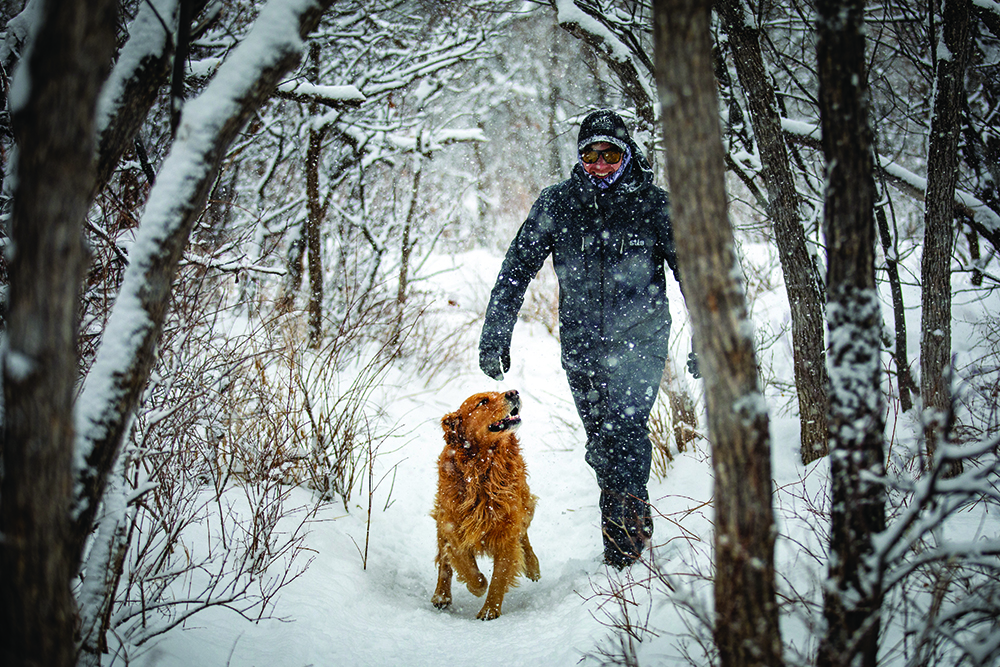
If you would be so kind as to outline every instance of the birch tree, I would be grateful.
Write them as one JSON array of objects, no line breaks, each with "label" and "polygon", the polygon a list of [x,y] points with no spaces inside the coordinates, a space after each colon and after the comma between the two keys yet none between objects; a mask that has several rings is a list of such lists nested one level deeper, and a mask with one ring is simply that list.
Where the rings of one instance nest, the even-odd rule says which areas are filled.
[{"label": "birch tree", "polygon": [[715,641],[723,667],[756,665],[774,667],[783,663],[774,580],[774,528],[771,492],[769,418],[759,383],[753,336],[745,301],[741,270],[727,211],[724,155],[717,113],[716,83],[712,68],[711,3],[706,0],[658,0],[654,3],[657,77],[663,111],[663,129],[679,263],[705,378],[709,436],[715,480]]}]

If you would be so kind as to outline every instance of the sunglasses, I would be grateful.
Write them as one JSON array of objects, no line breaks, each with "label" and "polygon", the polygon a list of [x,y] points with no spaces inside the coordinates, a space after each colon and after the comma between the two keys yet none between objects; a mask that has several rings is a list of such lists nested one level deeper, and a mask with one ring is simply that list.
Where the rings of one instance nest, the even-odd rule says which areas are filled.
[{"label": "sunglasses", "polygon": [[597,162],[602,155],[605,163],[610,165],[618,163],[622,158],[623,152],[620,148],[614,147],[599,151],[590,147],[579,154],[581,159],[585,164],[593,164]]}]

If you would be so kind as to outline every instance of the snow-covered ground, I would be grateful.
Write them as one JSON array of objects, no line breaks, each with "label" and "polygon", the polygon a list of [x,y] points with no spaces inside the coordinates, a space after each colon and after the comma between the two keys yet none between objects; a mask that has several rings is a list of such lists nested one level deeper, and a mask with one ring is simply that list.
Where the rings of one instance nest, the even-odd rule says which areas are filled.
[{"label": "snow-covered ground", "polygon": [[[712,473],[706,442],[676,457],[665,478],[651,480],[650,495],[657,516],[652,555],[657,571],[671,576],[677,591],[668,597],[666,583],[652,579],[648,565],[639,563],[623,575],[608,571],[601,563],[597,484],[584,460],[583,435],[560,365],[558,343],[541,324],[520,322],[512,343],[512,369],[501,383],[480,374],[471,341],[464,366],[448,376],[413,377],[404,370],[391,372],[377,399],[395,428],[376,460],[376,479],[396,468],[376,489],[369,533],[366,494],[355,494],[349,514],[337,503],[320,511],[305,543],[314,558],[305,574],[281,591],[271,615],[280,619],[252,623],[223,608],[204,612],[167,634],[136,663],[146,667],[205,665],[264,666],[348,665],[355,666],[570,666],[620,644],[610,624],[621,621],[621,604],[609,591],[619,591],[641,643],[633,643],[641,665],[685,664],[685,653],[699,659],[698,637],[706,630],[681,611],[689,604],[703,611],[710,601]],[[538,507],[529,535],[540,562],[541,581],[524,580],[505,597],[502,617],[487,623],[474,619],[482,601],[457,584],[452,608],[437,611],[429,602],[435,585],[435,527],[430,515],[436,483],[435,461],[443,445],[439,420],[472,392],[516,388],[523,395],[521,441]],[[797,417],[772,409],[771,424],[777,519],[780,534],[776,555],[780,587],[818,599],[823,520],[815,511],[822,505],[827,473],[825,460],[804,468],[799,462]],[[475,253],[443,261],[453,270],[438,274],[421,288],[438,293],[436,316],[461,322],[482,311],[500,260]],[[787,608],[781,625],[791,660],[815,648],[802,607]],[[678,345],[686,353],[685,312],[677,294],[671,302]],[[308,491],[294,492],[290,504],[309,504]],[[1000,519],[992,516],[985,532],[996,534]],[[779,352],[768,362],[778,367],[788,363]],[[368,534],[367,568],[361,557]],[[756,319],[771,317],[758,309]]]}]

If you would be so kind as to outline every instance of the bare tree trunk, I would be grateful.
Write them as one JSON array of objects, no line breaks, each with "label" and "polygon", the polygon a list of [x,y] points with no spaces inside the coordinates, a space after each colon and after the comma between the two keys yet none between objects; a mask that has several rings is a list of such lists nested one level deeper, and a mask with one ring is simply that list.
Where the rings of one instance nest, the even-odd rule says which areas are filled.
[{"label": "bare tree trunk", "polygon": [[289,246],[285,260],[286,277],[282,287],[282,295],[278,302],[276,307],[279,312],[284,313],[290,312],[294,305],[295,296],[302,284],[303,268],[303,257],[305,253],[305,239],[302,235],[305,230],[305,225],[301,223],[294,238],[290,239]]},{"label": "bare tree trunk", "polygon": [[414,223],[416,216],[424,158],[422,154],[422,129],[418,129],[416,147],[414,154],[414,171],[409,202],[402,232],[400,252],[401,251],[396,300],[396,319],[391,344],[394,347],[399,345],[404,319],[404,309],[408,294],[410,262],[411,256],[415,243],[412,239]]},{"label": "bare tree trunk", "polygon": [[97,96],[109,70],[115,45],[117,3],[112,0],[51,0],[43,6],[41,22],[24,75],[28,92],[26,100],[11,100],[19,153],[11,230],[15,251],[10,262],[10,308],[4,359],[3,479],[0,488],[0,660],[5,666],[74,664],[76,612],[70,588],[79,561],[69,538],[73,477],[73,433],[72,404],[78,372],[76,345],[78,298],[85,262],[81,230],[89,206],[95,175],[93,156]]},{"label": "bare tree trunk", "polygon": [[817,50],[823,147],[828,170],[823,222],[828,256],[828,291],[830,399],[831,533],[828,583],[824,592],[825,635],[819,643],[818,666],[875,666],[880,626],[881,587],[867,557],[873,551],[872,538],[884,528],[883,449],[883,400],[880,384],[881,319],[874,269],[875,241],[872,136],[868,119],[864,27],[864,0],[820,0]]},{"label": "bare tree trunk", "polygon": [[910,370],[907,349],[905,311],[896,245],[890,231],[887,217],[884,206],[880,206],[876,211],[879,234],[886,260],[886,268],[892,301],[894,317],[895,345],[892,355],[897,371],[897,386],[902,412],[908,412],[913,406],[911,395],[916,389]]},{"label": "bare tree trunk", "polygon": [[732,229],[729,223],[725,187],[725,158],[721,140],[710,28],[710,0],[657,0],[654,4],[655,57],[679,262],[705,381],[709,431],[715,477],[715,639],[722,667],[755,665],[773,667],[783,664],[774,581],[774,527],[771,493],[769,419],[759,383],[753,336],[747,334],[748,318]]},{"label": "bare tree trunk", "polygon": [[793,361],[800,416],[801,461],[806,464],[828,454],[826,411],[828,378],[825,359],[824,322],[821,283],[815,272],[799,215],[799,202],[773,90],[764,65],[757,28],[747,24],[749,9],[742,0],[721,0],[717,6],[732,48],[738,77],[745,91],[763,168],[762,174],[768,193],[768,212],[774,228],[791,314]]},{"label": "bare tree trunk", "polygon": [[[319,189],[319,168],[323,141],[326,131],[325,127],[310,127],[306,160],[306,181],[308,216],[305,229],[310,286],[308,307],[309,319],[309,346],[316,349],[320,346],[322,338],[322,317],[323,283],[321,240],[321,227],[324,215]],[[310,48],[310,77],[313,82],[318,83],[320,50],[319,45],[314,43]],[[320,107],[316,102],[309,105],[309,115],[315,117]]]},{"label": "bare tree trunk", "polygon": [[548,71],[549,96],[547,114],[548,125],[547,130],[549,149],[548,165],[550,178],[561,180],[563,172],[559,148],[558,117],[559,102],[562,95],[562,90],[560,84],[562,77],[557,75],[557,71],[560,66],[561,55],[559,47],[559,40],[560,28],[553,24],[550,35],[551,39],[549,56]]},{"label": "bare tree trunk", "polygon": [[[949,385],[951,348],[951,263],[954,239],[954,193],[958,170],[958,141],[960,129],[960,107],[964,90],[964,75],[970,49],[970,20],[971,4],[969,0],[944,0],[943,29],[943,48],[936,48],[937,73],[927,168],[928,181],[925,202],[925,234],[922,260],[921,385],[925,439],[928,456],[933,457],[937,441],[948,436],[945,427],[946,415],[950,408],[951,394]],[[950,475],[961,471],[960,462],[954,462]]]}]

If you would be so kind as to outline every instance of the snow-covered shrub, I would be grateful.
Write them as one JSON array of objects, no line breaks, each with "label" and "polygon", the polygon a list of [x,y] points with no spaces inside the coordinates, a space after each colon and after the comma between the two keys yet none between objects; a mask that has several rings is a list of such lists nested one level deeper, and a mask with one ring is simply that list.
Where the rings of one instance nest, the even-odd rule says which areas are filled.
[{"label": "snow-covered shrub", "polygon": [[83,566],[78,591],[82,619],[83,653],[90,660],[109,651],[128,660],[149,646],[149,641],[205,609],[223,606],[251,619],[266,616],[276,592],[303,572],[309,560],[301,558],[301,544],[316,504],[292,506],[288,473],[296,464],[293,435],[297,429],[295,406],[296,386],[281,377],[282,347],[276,323],[255,321],[230,304],[229,280],[201,267],[188,267],[178,282],[177,306],[168,317],[158,360],[119,465],[113,474]]}]

